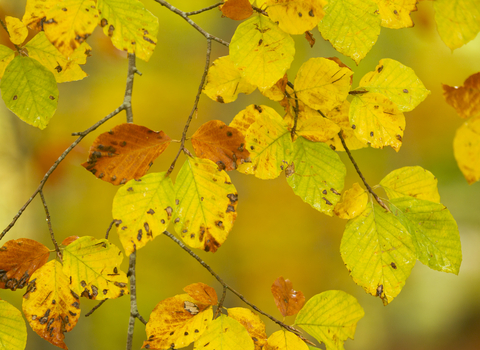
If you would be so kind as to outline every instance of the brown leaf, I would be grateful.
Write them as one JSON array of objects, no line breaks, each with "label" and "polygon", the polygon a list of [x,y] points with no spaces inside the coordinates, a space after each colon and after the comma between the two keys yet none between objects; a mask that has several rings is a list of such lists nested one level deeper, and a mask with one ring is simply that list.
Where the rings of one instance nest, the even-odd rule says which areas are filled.
[{"label": "brown leaf", "polygon": [[30,278],[33,273],[47,262],[50,252],[48,248],[37,241],[25,238],[15,240],[11,240],[5,243],[0,249],[0,288],[15,290],[18,288],[22,288],[28,283]]},{"label": "brown leaf", "polygon": [[302,308],[305,303],[305,297],[301,291],[297,291],[293,290],[293,285],[290,280],[286,280],[282,277],[278,277],[272,285],[271,290],[277,307],[283,316],[288,316],[295,315]]},{"label": "brown leaf", "polygon": [[305,33],[305,37],[309,44],[310,44],[310,45],[312,49],[314,45],[316,40],[315,39],[313,36],[313,33],[310,31],[306,31]]},{"label": "brown leaf", "polygon": [[236,166],[242,164],[245,159],[249,157],[249,153],[245,148],[245,137],[240,131],[235,128],[228,126],[220,120],[212,120],[202,125],[194,134],[191,140],[196,154],[199,158],[210,159],[218,165],[219,169],[228,171],[236,169]]},{"label": "brown leaf", "polygon": [[155,132],[143,126],[128,123],[115,126],[111,131],[99,135],[90,148],[88,161],[82,164],[87,170],[91,172],[98,178],[116,185],[124,184],[131,179],[139,179],[146,173],[155,160],[168,146],[171,140],[163,131]]},{"label": "brown leaf", "polygon": [[216,305],[218,302],[217,294],[213,288],[203,283],[199,282],[186,286],[183,290],[188,293],[188,295],[196,300],[202,304],[211,305]]},{"label": "brown leaf", "polygon": [[220,8],[224,16],[234,20],[243,20],[249,17],[253,14],[253,10],[251,5],[248,0],[227,0]]},{"label": "brown leaf", "polygon": [[61,245],[67,246],[78,239],[80,237],[78,236],[70,236],[66,238],[62,241]]},{"label": "brown leaf", "polygon": [[458,87],[453,87],[443,84],[442,85],[446,102],[456,109],[457,112],[460,117],[465,119],[473,116],[480,115],[480,72],[469,76],[464,82],[464,86]]}]

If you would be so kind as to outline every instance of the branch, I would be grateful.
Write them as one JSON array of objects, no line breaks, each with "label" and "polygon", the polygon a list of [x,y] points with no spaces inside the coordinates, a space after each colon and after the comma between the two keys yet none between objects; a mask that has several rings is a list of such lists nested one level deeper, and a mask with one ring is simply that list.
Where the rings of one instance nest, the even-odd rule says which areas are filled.
[{"label": "branch", "polygon": [[146,325],[147,321],[139,314],[137,306],[136,285],[136,273],[135,269],[136,259],[136,249],[134,245],[134,252],[130,254],[129,261],[129,269],[127,274],[130,278],[130,313],[128,330],[127,337],[127,342],[126,349],[131,350],[133,345],[133,337],[135,321],[135,318],[138,318],[142,323]]},{"label": "branch", "polygon": [[135,73],[142,75],[138,71],[135,64],[135,54],[130,54],[129,52],[128,57],[128,71],[126,83],[126,87],[123,104],[125,108],[127,116],[127,123],[133,123],[133,119],[132,104],[131,104],[133,88],[134,77]]},{"label": "branch", "polygon": [[62,262],[63,259],[62,254],[57,243],[52,227],[49,211],[43,193],[43,191],[40,191],[39,193],[43,204],[46,215],[46,219],[50,233],[52,241],[54,245],[55,249],[57,255]]},{"label": "branch", "polygon": [[196,15],[202,13],[206,11],[211,10],[223,4],[223,2],[220,2],[216,4],[210,6],[196,11],[188,12],[185,13],[186,16]]},{"label": "branch", "polygon": [[268,13],[264,10],[253,5],[252,4],[252,9],[257,12],[260,13],[265,16],[268,17]]},{"label": "branch", "polygon": [[94,312],[108,300],[108,299],[108,298],[101,301],[86,314],[85,313],[85,317],[89,317]]}]

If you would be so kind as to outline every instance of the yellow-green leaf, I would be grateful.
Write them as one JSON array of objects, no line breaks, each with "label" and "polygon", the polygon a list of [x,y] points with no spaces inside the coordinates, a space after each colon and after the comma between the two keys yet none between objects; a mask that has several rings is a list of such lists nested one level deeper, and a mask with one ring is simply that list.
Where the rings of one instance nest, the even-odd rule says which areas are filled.
[{"label": "yellow-green leaf", "polygon": [[9,48],[3,45],[0,45],[0,79],[2,78],[4,73],[5,69],[12,60],[13,60],[15,56],[15,52]]},{"label": "yellow-green leaf", "polygon": [[70,283],[69,279],[62,270],[62,264],[56,260],[52,260],[34,272],[31,277],[31,281],[23,298],[22,308],[24,314],[32,329],[41,337],[56,346],[66,350],[67,346],[64,342],[64,333],[72,330],[77,323],[80,316],[80,308],[79,297],[70,290]]},{"label": "yellow-green leaf", "polygon": [[301,66],[295,79],[295,92],[300,100],[301,100],[310,107],[325,112],[329,111],[335,107],[341,105],[348,95],[351,86],[353,73],[348,67],[339,65],[335,60],[321,58],[311,58]]},{"label": "yellow-green leaf", "polygon": [[371,145],[373,148],[382,148],[385,146],[390,146],[398,152],[402,144],[403,132],[405,128],[405,118],[402,112],[399,111],[396,105],[385,96],[379,93],[364,93],[366,94],[355,95],[350,107],[349,117],[351,125],[355,132],[355,136],[360,140]]},{"label": "yellow-green leaf", "polygon": [[385,305],[391,302],[401,291],[417,259],[411,235],[395,216],[376,204],[369,204],[363,213],[347,223],[340,247],[341,256],[355,283],[363,287],[367,293],[380,297]]},{"label": "yellow-green leaf", "polygon": [[379,12],[382,20],[381,25],[388,28],[397,29],[409,27],[412,27],[414,24],[410,16],[410,12],[417,10],[416,6],[417,0],[373,0],[377,3]]},{"label": "yellow-green leaf", "polygon": [[368,194],[358,183],[354,183],[351,189],[345,191],[342,195],[341,201],[337,203],[334,209],[335,215],[343,219],[352,219],[356,217],[362,213],[366,209],[368,202]]},{"label": "yellow-green leaf", "polygon": [[208,72],[205,85],[203,89],[204,93],[213,100],[223,103],[227,103],[235,101],[239,93],[250,94],[256,89],[256,87],[247,82],[243,77],[240,70],[235,67],[229,56],[223,56],[214,61]]},{"label": "yellow-green leaf", "polygon": [[143,3],[138,0],[98,0],[98,8],[100,15],[100,24],[103,28],[104,33],[110,37],[114,46],[118,49],[131,53],[135,53],[137,57],[145,61],[149,60],[156,46],[159,25],[158,18],[156,17],[144,7]]},{"label": "yellow-green leaf", "polygon": [[295,194],[301,197],[303,201],[309,204],[315,209],[332,217],[335,204],[340,200],[340,194],[344,186],[344,181],[346,174],[346,169],[339,156],[324,143],[312,142],[300,137],[293,143],[294,153],[292,160],[285,173],[287,178],[287,182],[292,188]]},{"label": "yellow-green leaf", "polygon": [[259,316],[248,309],[240,307],[234,308],[228,308],[228,316],[236,320],[244,326],[250,335],[254,343],[255,350],[261,350],[267,341],[265,325],[261,320]]},{"label": "yellow-green leaf", "polygon": [[271,335],[268,339],[268,342],[264,349],[267,350],[308,350],[308,347],[305,342],[291,332],[284,330],[279,330]]},{"label": "yellow-green leaf", "polygon": [[473,183],[480,180],[480,116],[466,120],[457,131],[453,142],[454,154],[459,167],[469,184]]},{"label": "yellow-green leaf", "polygon": [[376,42],[381,29],[381,19],[377,10],[377,6],[372,0],[338,0],[329,2],[325,9],[326,14],[319,24],[318,28],[324,39],[330,41],[333,47],[339,52],[351,58],[358,64],[367,54]]},{"label": "yellow-green leaf", "polygon": [[26,38],[28,34],[28,30],[23,22],[19,19],[14,17],[9,16],[5,16],[5,23],[7,27],[11,42],[17,45],[19,45],[23,43]]},{"label": "yellow-green leaf", "polygon": [[41,31],[47,13],[49,9],[55,5],[59,0],[27,0],[27,2],[24,17],[23,15],[22,21],[29,27],[37,31]]},{"label": "yellow-green leaf", "polygon": [[206,330],[199,339],[195,342],[194,349],[215,350],[254,350],[253,340],[251,339],[249,334],[244,326],[234,319],[225,315],[221,315],[209,324]]},{"label": "yellow-green leaf", "polygon": [[433,4],[435,11],[435,21],[437,25],[437,29],[443,42],[452,50],[457,49],[475,38],[480,31],[480,5],[478,0],[435,0]]},{"label": "yellow-green leaf", "polygon": [[90,36],[96,27],[99,20],[99,14],[94,0],[61,0],[49,9],[46,15],[46,19],[43,25],[46,36],[59,51],[67,58]]},{"label": "yellow-green leaf", "polygon": [[[70,58],[67,58],[60,53],[50,42],[47,38],[44,32],[39,32],[36,36],[29,41],[25,46],[28,49],[29,57],[34,58],[53,73],[58,84],[59,83],[80,80],[88,75],[80,68],[79,64],[84,64],[90,48],[86,42],[77,48]],[[79,56],[78,58],[74,57],[75,54]]]},{"label": "yellow-green leaf", "polygon": [[229,47],[231,59],[237,68],[241,70],[245,78],[252,84],[262,89],[269,88],[282,78],[293,60],[295,52],[294,40],[286,33],[281,30],[268,18],[258,13],[239,25],[236,30]]},{"label": "yellow-green leaf", "polygon": [[301,327],[320,342],[325,343],[327,350],[344,350],[343,343],[349,338],[353,339],[358,321],[364,316],[364,311],[356,299],[352,296],[342,291],[336,290],[331,290],[316,295],[307,301],[305,305],[296,317],[295,324]]},{"label": "yellow-green leaf", "polygon": [[27,331],[25,322],[19,310],[4,300],[0,300],[0,349],[11,350],[24,350],[26,345],[27,337]]},{"label": "yellow-green leaf", "polygon": [[65,249],[63,253],[63,271],[70,279],[70,287],[75,293],[87,298],[99,300],[110,299],[114,299],[128,293],[126,274],[120,270],[120,265],[123,259],[123,255],[117,247],[105,239],[95,239],[94,237],[84,236],[69,244]]},{"label": "yellow-green leaf", "polygon": [[174,194],[175,195],[173,184],[170,177],[166,176],[166,172],[148,174],[137,180],[131,180],[119,189],[113,200],[113,204],[112,213],[120,240],[127,256],[146,245],[150,241],[167,229],[171,217],[173,213]]},{"label": "yellow-green leaf", "polygon": [[375,92],[380,93],[388,97],[392,102],[396,104],[400,112],[406,112],[412,110],[424,100],[431,93],[425,87],[413,70],[397,61],[390,59],[381,59],[375,70],[364,75],[360,81],[358,90],[366,90],[369,92]]},{"label": "yellow-green leaf", "polygon": [[440,203],[440,197],[438,191],[436,177],[430,172],[419,166],[414,166],[410,167],[404,167],[393,171],[383,178],[380,184],[385,190],[389,198],[391,199],[408,196],[420,199],[428,200],[436,203]]},{"label": "yellow-green leaf", "polygon": [[326,13],[323,9],[327,2],[326,0],[267,0],[266,2],[268,15],[273,22],[278,23],[279,28],[289,34],[301,34],[314,28]]},{"label": "yellow-green leaf", "polygon": [[29,124],[39,128],[44,129],[55,112],[58,100],[58,90],[54,75],[36,60],[28,57],[16,56],[6,68],[2,79],[0,83],[0,88],[5,105],[21,119]]},{"label": "yellow-green leaf", "polygon": [[206,251],[214,252],[222,245],[231,229],[237,216],[236,209],[238,194],[228,175],[224,170],[220,171],[215,163],[207,159],[194,158],[188,157],[177,176],[175,184],[175,203],[174,218],[175,230],[190,247],[202,249]]},{"label": "yellow-green leaf", "polygon": [[292,143],[290,133],[287,128],[287,124],[283,119],[276,111],[269,107],[263,106],[255,106],[255,110],[258,112],[255,122],[251,124],[246,133],[246,147],[250,154],[251,162],[246,162],[240,165],[237,170],[246,174],[252,174],[261,179],[272,179],[278,177],[281,172],[286,168],[290,161],[292,154]]}]

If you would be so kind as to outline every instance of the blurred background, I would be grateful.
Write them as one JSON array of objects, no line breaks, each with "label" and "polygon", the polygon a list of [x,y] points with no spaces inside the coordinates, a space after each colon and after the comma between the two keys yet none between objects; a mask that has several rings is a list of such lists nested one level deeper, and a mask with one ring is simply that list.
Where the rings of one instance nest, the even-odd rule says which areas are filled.
[{"label": "blurred background", "polygon": [[[313,29],[316,45],[312,49],[303,36],[296,36],[296,57],[288,74],[292,80],[301,64],[311,57],[338,57],[354,71],[354,88],[365,73],[374,70],[381,58],[392,58],[412,68],[431,93],[415,110],[406,114],[407,124],[402,147],[398,153],[390,149],[365,149],[352,152],[368,182],[373,186],[391,171],[400,167],[420,165],[437,176],[442,203],[447,206],[458,223],[463,248],[463,262],[458,276],[437,272],[417,263],[399,296],[385,308],[380,299],[368,295],[351,280],[341,258],[339,248],[345,221],[323,215],[295,196],[282,174],[278,179],[266,181],[234,172],[229,173],[239,193],[238,218],[226,242],[215,254],[197,252],[223,279],[261,309],[281,319],[270,292],[271,283],[279,276],[291,279],[295,289],[303,291],[307,299],[326,290],[339,289],[354,295],[365,310],[365,316],[358,324],[355,339],[346,341],[345,348],[349,350],[409,349],[413,350],[480,349],[480,184],[468,185],[459,170],[453,156],[452,143],[456,130],[463,122],[443,99],[441,84],[462,85],[467,76],[480,71],[480,37],[453,52],[441,41],[436,30],[432,2],[422,1],[413,15],[414,28],[395,30],[383,28],[375,46],[358,66],[350,59],[338,53]],[[83,69],[90,75],[82,81],[60,84],[60,96],[57,112],[44,131],[31,127],[16,117],[0,102],[0,201],[0,228],[6,227],[19,209],[35,190],[44,174],[63,151],[76,139],[70,133],[85,130],[119,106],[123,99],[127,69],[126,55],[113,47],[109,40],[98,27],[88,41],[94,50]],[[156,130],[162,130],[173,139],[179,140],[194,101],[205,62],[206,40],[183,19],[151,0],[144,0],[145,6],[159,18],[160,26],[156,51],[148,63],[137,60],[137,67],[144,74],[135,78],[133,97],[134,122]],[[44,190],[57,240],[61,241],[70,235],[103,237],[111,221],[111,203],[118,188],[92,176],[80,164],[87,160],[89,146],[98,135],[127,120],[123,112],[91,134],[69,154],[49,179]],[[213,286],[221,296],[221,287],[206,270],[166,237],[160,236],[139,251],[137,262],[138,309],[146,320],[158,301],[184,292],[182,287],[195,282],[203,282]],[[88,319],[82,317],[74,330],[66,335],[66,342],[70,349],[119,349],[125,347],[129,312],[129,297],[108,301]],[[189,136],[206,121],[216,119],[229,123],[236,114],[250,104],[265,104],[282,112],[280,107],[257,92],[229,104],[219,104],[202,95],[197,115],[191,125]],[[36,198],[3,241],[24,237],[35,239],[53,249],[40,200]],[[208,32],[229,41],[238,23],[226,18],[216,9],[191,18]],[[0,0],[0,16],[23,16],[26,0]],[[151,168],[151,172],[166,171],[175,155],[179,145],[173,142]],[[185,11],[192,11],[214,4],[211,0],[171,0],[171,4]],[[27,350],[55,348],[35,334],[28,325]],[[23,291],[0,290],[0,298],[8,301],[20,309]],[[348,171],[345,188],[360,180],[345,154],[341,154]],[[146,338],[144,326],[137,321],[133,347],[138,349]],[[225,47],[213,42],[212,59],[229,54]],[[226,307],[246,306],[235,296],[227,294]],[[82,299],[82,314],[87,313],[98,302]],[[279,327],[265,319],[268,335]],[[112,230],[111,241],[121,247],[117,234]],[[0,34],[1,43],[7,45],[6,33],[2,30]],[[128,259],[124,259],[123,266],[127,271]],[[292,324],[295,318],[289,317],[285,321]],[[180,169],[181,159],[173,175]]]}]

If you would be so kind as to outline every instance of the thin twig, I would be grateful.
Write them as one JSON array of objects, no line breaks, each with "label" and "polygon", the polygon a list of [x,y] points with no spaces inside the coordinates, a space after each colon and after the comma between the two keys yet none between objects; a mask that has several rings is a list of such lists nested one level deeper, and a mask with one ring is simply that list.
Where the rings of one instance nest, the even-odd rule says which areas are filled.
[{"label": "thin twig", "polygon": [[44,208],[45,211],[47,224],[50,232],[51,238],[55,248],[56,253],[58,257],[62,262],[63,259],[62,254],[56,241],[51,222],[51,220],[47,204],[46,203],[43,193],[43,191],[39,191],[39,192]]},{"label": "thin twig", "polygon": [[136,286],[136,272],[135,268],[136,262],[136,251],[134,245],[134,252],[130,254],[129,261],[129,266],[128,275],[130,278],[130,313],[128,330],[127,337],[127,342],[126,349],[131,350],[133,343],[133,337],[135,322],[135,318],[138,318],[142,323],[146,325],[147,323],[139,313],[137,305]]},{"label": "thin twig", "polygon": [[184,129],[182,136],[181,143],[179,150],[170,167],[167,172],[167,175],[171,173],[175,166],[177,160],[181,152],[186,150],[184,146],[187,136],[187,132],[191,121],[197,109],[199,101],[210,65],[211,49],[211,39],[207,38],[207,50],[205,66],[203,74],[198,89],[194,104],[186,123]]},{"label": "thin twig", "polygon": [[164,0],[154,0],[154,1],[167,8],[171,11],[182,17],[185,20],[205,37],[206,39],[210,39],[218,42],[223,45],[228,47],[229,43],[228,42],[221,39],[212,35],[204,30],[188,17],[188,13],[182,11],[176,8]]},{"label": "thin twig", "polygon": [[108,298],[101,301],[86,314],[85,313],[85,317],[87,317],[94,313],[94,312],[108,300],[108,299]]},{"label": "thin twig", "polygon": [[257,12],[262,14],[263,15],[268,17],[268,13],[264,10],[253,5],[252,6],[253,10]]},{"label": "thin twig", "polygon": [[109,235],[109,233],[114,224],[118,221],[114,219],[113,219],[108,228],[105,236],[105,239],[108,239]]},{"label": "thin twig", "polygon": [[226,296],[227,288],[224,286],[222,286],[223,288],[222,296],[219,302],[218,303],[216,312],[213,318],[216,319],[221,312],[222,307],[223,309],[223,304],[225,300]]},{"label": "thin twig", "polygon": [[125,93],[124,98],[124,102],[127,118],[127,123],[133,123],[133,119],[132,104],[131,104],[133,88],[134,78],[135,73],[139,73],[136,68],[135,59],[135,54],[128,54],[128,72],[127,76]]},{"label": "thin twig", "polygon": [[210,6],[196,11],[186,12],[185,15],[188,16],[196,15],[204,12],[207,11],[211,10],[223,4],[223,2],[220,2],[216,4]]}]

